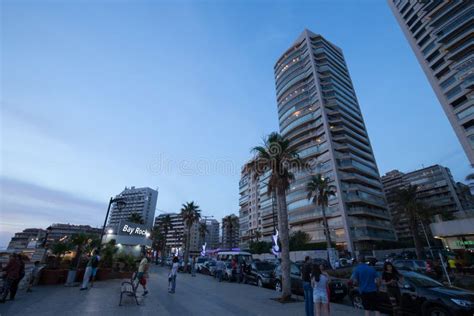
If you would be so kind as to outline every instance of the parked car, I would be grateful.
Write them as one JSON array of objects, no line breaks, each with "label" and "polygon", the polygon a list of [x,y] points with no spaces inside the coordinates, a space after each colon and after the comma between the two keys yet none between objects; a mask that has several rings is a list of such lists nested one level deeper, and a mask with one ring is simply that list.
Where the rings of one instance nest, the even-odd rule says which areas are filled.
[{"label": "parked car", "polygon": [[396,268],[401,269],[409,270],[422,273],[430,273],[432,270],[431,265],[428,261],[424,260],[418,260],[409,259],[405,260],[393,260],[392,264],[396,267]]},{"label": "parked car", "polygon": [[[343,299],[347,295],[348,291],[348,287],[342,280],[331,277],[329,282],[330,298],[331,301],[338,301]],[[301,276],[300,268],[296,263],[291,263],[290,269],[291,289],[292,293],[303,296],[304,295],[303,286],[303,282]],[[281,265],[277,265],[273,273],[272,284],[276,291],[282,291],[281,274]]]},{"label": "parked car", "polygon": [[443,276],[442,271],[437,271],[430,260],[394,260],[392,263],[397,269],[402,270],[407,270],[417,272],[425,275],[439,281],[442,280]]},{"label": "parked car", "polygon": [[226,263],[225,261],[225,269],[223,273],[223,279],[224,279],[231,282],[232,281],[234,281],[234,278],[232,274],[232,267],[231,262],[227,261]]},{"label": "parked car", "polygon": [[[403,275],[402,286],[400,287],[401,295],[401,301],[400,305],[402,315],[414,315],[431,316],[438,315],[449,316],[474,315],[474,293],[454,287],[448,287],[437,281],[425,275],[413,271],[403,270],[398,271]],[[389,314],[393,313],[392,306],[386,291],[386,286],[382,285],[379,288],[377,306],[380,311]],[[359,309],[363,309],[361,297],[357,287],[350,284],[349,296],[354,307]]]},{"label": "parked car", "polygon": [[275,265],[269,262],[261,261],[257,262],[252,262],[248,271],[246,278],[248,283],[253,283],[260,287],[271,286],[272,282],[272,275],[274,268],[275,270]]},{"label": "parked car", "polygon": [[206,261],[203,265],[200,270],[202,274],[210,275],[213,276],[215,275],[216,261],[212,260],[208,261]]},{"label": "parked car", "polygon": [[[180,260],[179,262],[178,271],[182,272],[186,271],[185,268],[185,264],[184,260]],[[188,262],[187,264],[188,268],[187,271],[190,271],[191,263],[192,262]]]},{"label": "parked car", "polygon": [[199,272],[200,272],[202,267],[206,261],[209,261],[209,258],[205,257],[199,257],[198,259],[197,257],[196,264],[196,271]]}]

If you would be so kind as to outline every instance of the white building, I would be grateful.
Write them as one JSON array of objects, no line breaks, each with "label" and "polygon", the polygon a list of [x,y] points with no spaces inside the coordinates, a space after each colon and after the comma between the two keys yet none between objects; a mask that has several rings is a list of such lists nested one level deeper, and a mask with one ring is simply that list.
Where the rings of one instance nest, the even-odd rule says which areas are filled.
[{"label": "white building", "polygon": [[[143,250],[152,245],[152,241],[150,238],[154,222],[155,209],[157,201],[158,191],[152,189],[147,187],[143,188],[136,188],[133,186],[129,188],[126,187],[116,198],[122,198],[126,204],[120,208],[117,204],[113,204],[110,214],[105,236],[103,242],[106,243],[113,239],[117,243],[120,252],[129,253],[138,256]],[[143,224],[132,223],[128,220],[132,214],[139,214],[143,220]]]},{"label": "white building", "polygon": [[115,227],[119,225],[121,221],[127,221],[132,214],[137,213],[142,216],[145,226],[150,230],[153,226],[154,222],[155,210],[157,202],[158,191],[152,189],[147,187],[141,188],[136,188],[133,186],[129,188],[126,187],[121,193],[116,196],[116,198],[123,198],[126,204],[123,208],[119,209],[116,204],[113,205],[111,211],[108,224],[109,227]]}]

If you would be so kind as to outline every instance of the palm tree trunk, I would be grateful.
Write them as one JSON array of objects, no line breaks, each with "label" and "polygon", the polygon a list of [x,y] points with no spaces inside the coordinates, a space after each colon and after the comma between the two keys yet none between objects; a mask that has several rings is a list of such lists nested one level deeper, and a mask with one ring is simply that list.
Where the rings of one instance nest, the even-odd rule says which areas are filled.
[{"label": "palm tree trunk", "polygon": [[321,205],[322,207],[323,222],[326,238],[327,245],[327,249],[332,248],[332,244],[331,239],[329,228],[327,218],[326,216],[325,205]]},{"label": "palm tree trunk", "polygon": [[184,271],[188,271],[188,263],[190,251],[189,246],[190,248],[190,235],[191,227],[187,227],[186,241],[185,248],[186,246],[185,250],[184,267]]},{"label": "palm tree trunk", "polygon": [[278,220],[279,234],[281,246],[281,260],[282,282],[282,294],[281,301],[288,300],[291,298],[291,290],[290,267],[289,244],[289,236],[288,219],[286,199],[286,193],[284,188],[277,187]]},{"label": "palm tree trunk", "polygon": [[410,230],[413,238],[417,259],[421,260],[423,256],[423,246],[418,233],[418,229],[416,217],[412,216],[410,216],[409,221]]}]

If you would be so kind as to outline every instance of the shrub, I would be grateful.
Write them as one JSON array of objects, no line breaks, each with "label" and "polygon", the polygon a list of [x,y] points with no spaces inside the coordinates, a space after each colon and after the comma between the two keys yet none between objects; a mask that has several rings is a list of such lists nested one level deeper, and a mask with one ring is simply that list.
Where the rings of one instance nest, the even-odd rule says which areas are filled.
[{"label": "shrub", "polygon": [[131,254],[119,253],[114,258],[117,263],[121,264],[122,268],[122,271],[135,271],[137,268],[136,258],[132,255]]},{"label": "shrub", "polygon": [[253,254],[256,254],[269,253],[271,249],[272,245],[272,243],[270,242],[260,241],[254,242],[256,241],[251,241],[249,244],[249,252]]}]

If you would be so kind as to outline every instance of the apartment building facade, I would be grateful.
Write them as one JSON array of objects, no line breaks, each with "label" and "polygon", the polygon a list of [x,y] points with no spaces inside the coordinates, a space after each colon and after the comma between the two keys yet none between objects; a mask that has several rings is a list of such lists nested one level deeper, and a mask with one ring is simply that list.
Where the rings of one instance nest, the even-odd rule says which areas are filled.
[{"label": "apartment building facade", "polygon": [[153,227],[158,194],[158,191],[147,187],[141,188],[136,188],[133,186],[129,188],[127,186],[121,193],[116,196],[124,199],[125,204],[121,209],[117,204],[113,204],[111,209],[108,223],[108,227],[116,230],[120,224],[121,221],[127,221],[130,216],[135,213],[139,214],[144,221],[144,225],[149,229]]},{"label": "apartment building facade", "polygon": [[397,236],[400,241],[412,239],[408,224],[408,218],[397,209],[397,192],[401,189],[405,188],[410,185],[417,185],[417,199],[436,213],[441,210],[445,213],[449,213],[454,217],[461,216],[472,208],[473,204],[473,199],[468,187],[463,184],[455,182],[449,169],[443,166],[437,165],[436,165],[405,173],[395,170],[389,172],[382,176],[382,181],[389,208],[392,218],[401,218],[393,223]]},{"label": "apartment building facade", "polygon": [[[280,133],[290,141],[291,147],[297,151],[300,157],[305,160],[312,166],[310,170],[302,170],[295,172],[295,178],[287,194],[289,221],[291,229],[304,231],[310,235],[312,242],[325,242],[321,209],[312,204],[307,198],[306,185],[312,175],[318,173],[331,180],[330,184],[335,186],[337,194],[329,199],[329,206],[326,212],[332,240],[338,245],[350,251],[371,249],[374,242],[386,240],[392,241],[396,239],[391,223],[378,170],[369,139],[342,50],[319,35],[305,29],[296,41],[277,61],[274,68]],[[263,185],[265,181],[265,175],[260,180]]]},{"label": "apartment building facade", "polygon": [[388,4],[415,54],[450,122],[471,164],[474,164],[474,35],[473,31],[474,17],[474,1],[416,0],[388,0]]}]

